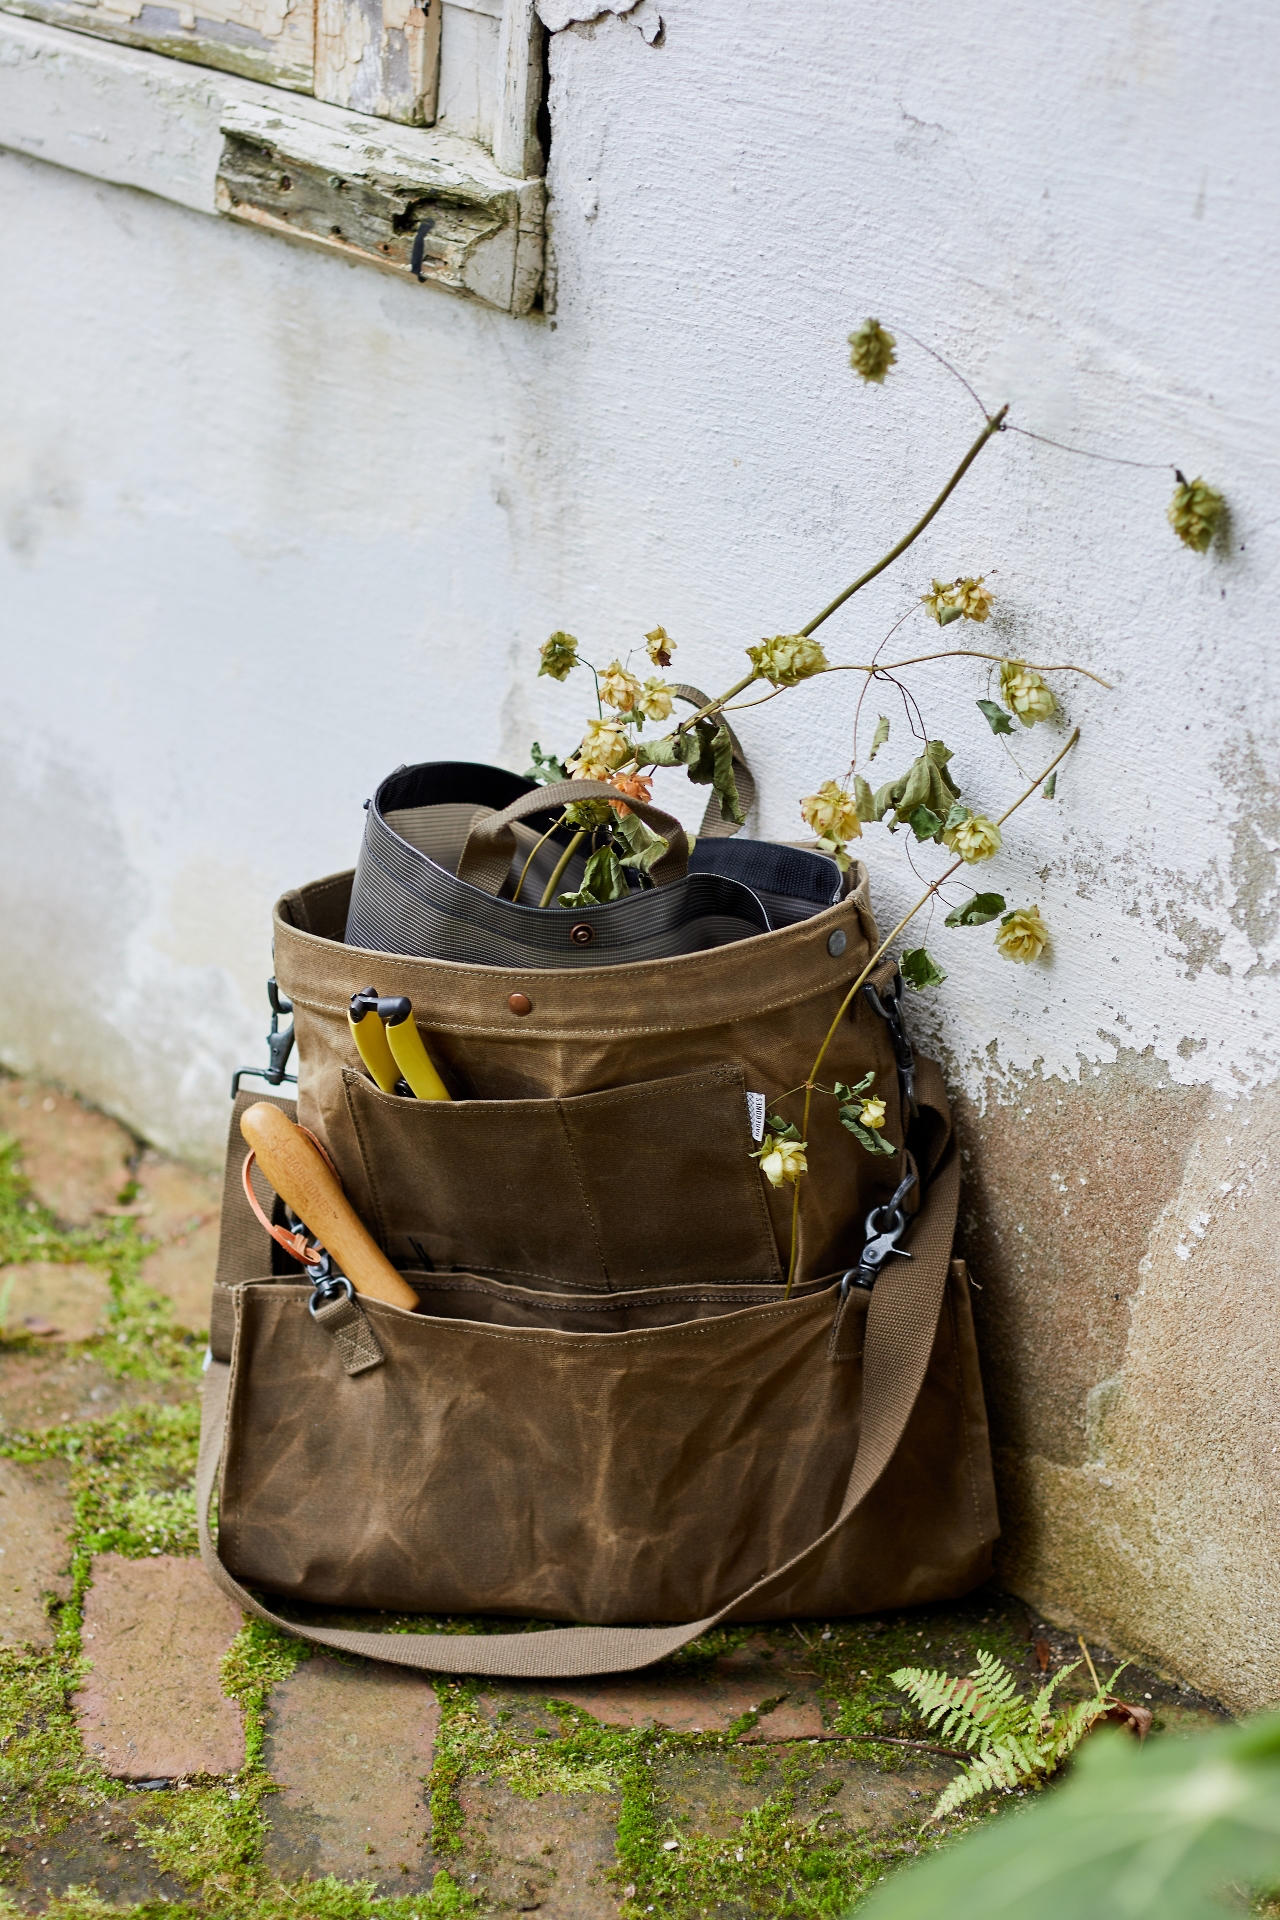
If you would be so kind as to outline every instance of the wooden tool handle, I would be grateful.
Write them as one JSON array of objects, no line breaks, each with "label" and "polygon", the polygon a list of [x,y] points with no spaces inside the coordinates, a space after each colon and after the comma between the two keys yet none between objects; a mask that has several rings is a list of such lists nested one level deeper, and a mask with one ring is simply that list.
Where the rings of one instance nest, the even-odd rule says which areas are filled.
[{"label": "wooden tool handle", "polygon": [[418,1305],[417,1296],[382,1253],[354,1211],[334,1173],[315,1146],[279,1108],[262,1101],[245,1110],[239,1126],[267,1181],[333,1258],[358,1293],[413,1311]]}]

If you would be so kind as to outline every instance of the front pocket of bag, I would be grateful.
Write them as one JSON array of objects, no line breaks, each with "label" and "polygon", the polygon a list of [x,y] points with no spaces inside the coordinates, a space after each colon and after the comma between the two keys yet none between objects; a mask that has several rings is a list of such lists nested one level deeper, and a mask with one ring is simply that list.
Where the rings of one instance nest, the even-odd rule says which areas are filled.
[{"label": "front pocket of bag", "polygon": [[755,1162],[742,1069],[727,1064],[678,1077],[562,1099],[426,1102],[387,1096],[357,1072],[344,1072],[345,1095],[377,1215],[376,1228],[394,1264],[476,1267],[553,1284],[599,1291],[665,1285],[777,1281],[782,1273]]}]

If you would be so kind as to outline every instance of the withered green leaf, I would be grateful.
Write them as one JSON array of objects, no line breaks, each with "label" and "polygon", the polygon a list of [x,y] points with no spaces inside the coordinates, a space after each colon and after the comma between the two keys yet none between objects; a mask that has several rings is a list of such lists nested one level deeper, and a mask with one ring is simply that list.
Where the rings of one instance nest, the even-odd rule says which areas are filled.
[{"label": "withered green leaf", "polygon": [[977,894],[946,916],[945,925],[951,927],[982,926],[1006,912],[1006,900],[999,892],[986,892]]},{"label": "withered green leaf", "polygon": [[947,977],[925,948],[921,947],[903,952],[900,961],[900,970],[905,981],[917,991],[941,984]]},{"label": "withered green leaf", "polygon": [[1013,730],[1011,716],[997,703],[988,699],[980,699],[976,703],[986,718],[994,734],[1011,734]]},{"label": "withered green leaf", "polygon": [[877,721],[871,749],[868,758],[872,761],[881,747],[888,742],[890,735],[890,720],[882,714]]}]

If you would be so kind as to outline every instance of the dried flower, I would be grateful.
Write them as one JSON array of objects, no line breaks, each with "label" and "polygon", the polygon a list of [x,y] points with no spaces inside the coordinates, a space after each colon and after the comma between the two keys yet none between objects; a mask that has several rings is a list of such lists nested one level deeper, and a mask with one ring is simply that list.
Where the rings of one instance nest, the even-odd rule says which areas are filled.
[{"label": "dried flower", "polygon": [[647,721],[657,722],[666,719],[671,715],[673,708],[673,695],[669,685],[656,677],[650,677],[645,682],[637,697],[636,703],[639,711]]},{"label": "dried flower", "polygon": [[848,337],[851,349],[850,364],[867,383],[883,384],[886,374],[896,362],[896,339],[882,327],[877,319],[867,318],[859,329]]},{"label": "dried flower", "polygon": [[999,826],[984,815],[972,814],[943,833],[944,842],[967,863],[974,864],[994,856],[1001,848],[1002,838]]},{"label": "dried flower", "polygon": [[[565,807],[564,816],[566,823],[575,829],[590,832],[610,823],[612,816],[610,803],[603,801],[588,801],[575,802]],[[591,775],[577,774],[577,778],[598,777]]]},{"label": "dried flower", "polygon": [[1057,710],[1056,698],[1040,674],[1020,661],[1005,659],[1000,664],[1000,684],[1003,700],[1025,727],[1030,727],[1040,721],[1049,720]]},{"label": "dried flower", "polygon": [[774,1187],[780,1187],[788,1183],[795,1184],[807,1171],[806,1142],[767,1135],[758,1155],[762,1172]]},{"label": "dried flower", "polygon": [[630,756],[631,748],[618,723],[605,719],[596,719],[589,722],[578,750],[567,762],[569,770],[576,778],[605,779]]},{"label": "dried flower", "polygon": [[879,1098],[872,1098],[864,1101],[861,1106],[858,1117],[864,1126],[875,1131],[882,1130],[886,1122],[886,1101]]},{"label": "dried flower", "polygon": [[996,947],[1004,957],[1016,962],[1030,962],[1038,959],[1049,941],[1049,932],[1037,905],[1024,909],[1017,909],[1003,916],[995,937]]},{"label": "dried flower", "polygon": [[1224,514],[1226,504],[1224,498],[1201,478],[1188,483],[1178,471],[1178,485],[1167,512],[1168,520],[1182,542],[1197,552],[1205,552],[1211,544]]},{"label": "dried flower", "polygon": [[647,649],[650,659],[655,665],[665,668],[671,664],[671,658],[676,648],[676,644],[666,633],[664,627],[658,626],[645,636]]},{"label": "dried flower", "polygon": [[856,808],[854,797],[834,780],[828,780],[813,794],[803,799],[800,804],[801,817],[820,839],[842,845],[861,836],[861,823]]},{"label": "dried flower", "polygon": [[[652,799],[650,781],[638,774],[629,774],[615,773],[610,779],[608,784],[621,793],[631,798],[646,802]],[[630,810],[619,802],[608,803],[619,812],[627,814]]]},{"label": "dried flower", "polygon": [[745,649],[758,677],[767,679],[776,686],[789,686],[827,669],[829,664],[820,643],[802,635],[780,635],[762,641],[758,646]]},{"label": "dried flower", "polygon": [[602,703],[624,713],[631,713],[641,692],[641,682],[615,659],[599,676],[599,692]]},{"label": "dried flower", "polygon": [[540,650],[539,678],[545,675],[562,682],[578,663],[577,649],[579,643],[575,637],[562,631],[556,631]]},{"label": "dried flower", "polygon": [[921,597],[923,604],[941,627],[956,619],[963,617],[982,623],[989,617],[994,596],[983,584],[985,576],[959,578],[948,584],[934,579],[931,592]]}]

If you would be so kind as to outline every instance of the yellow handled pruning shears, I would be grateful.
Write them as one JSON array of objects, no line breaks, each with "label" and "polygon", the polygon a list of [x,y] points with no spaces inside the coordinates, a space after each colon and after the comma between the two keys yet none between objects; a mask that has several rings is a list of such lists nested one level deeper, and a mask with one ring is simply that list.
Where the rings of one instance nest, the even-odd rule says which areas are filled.
[{"label": "yellow handled pruning shears", "polygon": [[404,1083],[419,1100],[450,1100],[451,1096],[429,1055],[412,1016],[412,1003],[406,996],[383,998],[371,986],[353,995],[349,1010],[349,1023],[358,1052],[376,1085],[384,1092],[393,1093]]}]

